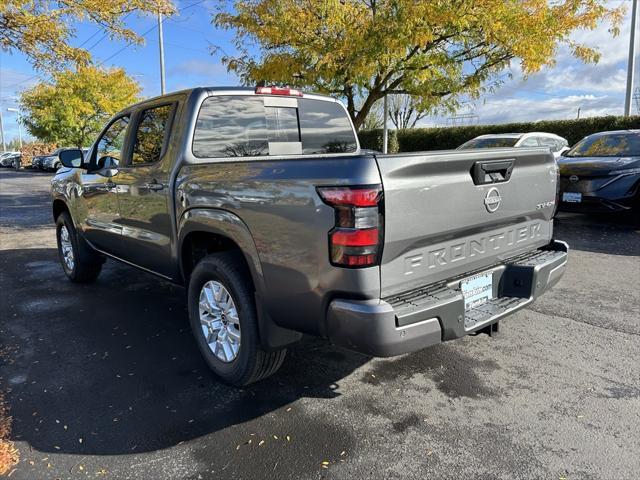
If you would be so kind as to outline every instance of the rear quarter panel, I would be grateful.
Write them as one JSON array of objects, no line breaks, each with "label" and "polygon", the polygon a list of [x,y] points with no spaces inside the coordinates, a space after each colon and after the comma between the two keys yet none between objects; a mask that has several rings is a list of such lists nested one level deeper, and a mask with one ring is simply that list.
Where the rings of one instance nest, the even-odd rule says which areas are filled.
[{"label": "rear quarter panel", "polygon": [[225,161],[183,166],[176,179],[176,217],[181,218],[191,210],[208,209],[232,213],[245,224],[253,239],[261,267],[263,281],[255,283],[267,311],[276,323],[284,327],[312,334],[323,335],[325,314],[328,303],[336,296],[351,298],[380,298],[379,267],[352,270],[330,266],[329,258],[328,233],[334,225],[334,210],[321,201],[316,191],[316,186],[377,184],[381,181],[373,156],[346,156],[276,160],[263,160]]}]

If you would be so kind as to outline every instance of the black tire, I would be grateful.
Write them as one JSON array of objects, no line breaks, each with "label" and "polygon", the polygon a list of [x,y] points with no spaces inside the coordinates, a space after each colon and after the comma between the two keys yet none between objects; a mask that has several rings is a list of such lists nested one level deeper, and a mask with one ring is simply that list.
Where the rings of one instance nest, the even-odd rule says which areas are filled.
[{"label": "black tire", "polygon": [[[225,252],[206,256],[198,262],[191,276],[188,289],[188,305],[191,327],[199,348],[206,362],[216,375],[226,383],[236,386],[243,386],[263,379],[275,373],[282,364],[286,354],[286,348],[275,351],[265,351],[260,345],[254,290],[250,274],[241,254],[234,252]],[[227,363],[218,358],[209,347],[201,326],[199,300],[202,288],[209,281],[219,282],[230,294],[237,309],[241,335],[240,345],[236,358]]]},{"label": "black tire", "polygon": [[[63,212],[56,218],[56,234],[59,258],[63,269],[68,278],[75,283],[92,283],[100,274],[104,258],[96,252],[82,239],[77,234],[70,216],[68,212]],[[66,228],[71,245],[73,256],[73,266],[71,267],[67,264],[63,250],[61,236],[64,228]]]}]

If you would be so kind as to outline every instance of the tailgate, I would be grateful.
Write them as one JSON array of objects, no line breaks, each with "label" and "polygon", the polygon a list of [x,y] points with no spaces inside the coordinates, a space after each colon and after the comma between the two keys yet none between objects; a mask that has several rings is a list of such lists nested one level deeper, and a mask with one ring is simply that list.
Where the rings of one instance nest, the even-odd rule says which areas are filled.
[{"label": "tailgate", "polygon": [[555,160],[548,150],[537,148],[464,150],[391,155],[376,155],[384,189],[384,216],[385,228],[381,275],[382,296],[392,295],[415,287],[440,281],[488,266],[510,257],[548,243],[552,236],[552,217],[555,205],[557,173]]}]

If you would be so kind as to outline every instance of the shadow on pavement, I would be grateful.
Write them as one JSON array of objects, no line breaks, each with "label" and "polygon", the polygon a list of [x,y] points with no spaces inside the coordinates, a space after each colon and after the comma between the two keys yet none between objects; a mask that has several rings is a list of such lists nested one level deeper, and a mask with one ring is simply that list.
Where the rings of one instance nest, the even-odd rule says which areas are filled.
[{"label": "shadow on pavement", "polygon": [[[338,350],[319,340],[305,340],[292,348],[281,370],[270,379],[241,390],[219,383],[201,359],[189,328],[183,289],[113,261],[107,262],[100,278],[92,285],[73,285],[64,277],[54,249],[0,251],[0,269],[2,318],[0,332],[8,352],[2,363],[2,381],[9,390],[7,397],[14,420],[12,439],[26,441],[37,451],[90,455],[117,455],[159,450],[230,427],[231,439],[217,434],[216,440],[236,449],[237,438],[250,438],[245,422],[262,416],[275,427],[281,423],[270,418],[287,412],[281,408],[302,397],[334,399],[337,382],[368,361],[367,357]],[[348,437],[348,432],[334,432],[326,438],[337,436]],[[328,421],[322,434],[334,427]]]},{"label": "shadow on pavement", "polygon": [[619,255],[636,256],[640,255],[640,219],[631,214],[600,214],[596,215],[567,213],[561,212],[556,218],[554,224],[554,237],[559,240],[566,241],[572,249],[600,253]]}]

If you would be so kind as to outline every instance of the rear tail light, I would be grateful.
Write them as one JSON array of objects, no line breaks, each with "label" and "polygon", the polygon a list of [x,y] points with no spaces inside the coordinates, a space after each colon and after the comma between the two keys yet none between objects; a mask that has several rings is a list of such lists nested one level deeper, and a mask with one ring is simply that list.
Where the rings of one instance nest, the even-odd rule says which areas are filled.
[{"label": "rear tail light", "polygon": [[276,95],[293,96],[297,96],[302,97],[303,93],[299,90],[287,87],[283,87],[269,86],[267,87],[256,87],[255,92],[257,94]]},{"label": "rear tail light", "polygon": [[333,265],[353,268],[374,266],[379,264],[383,237],[382,215],[381,211],[382,189],[381,184],[372,186],[340,187],[317,187],[318,193],[325,203],[333,207],[335,211],[335,226],[329,233],[330,260]]}]

